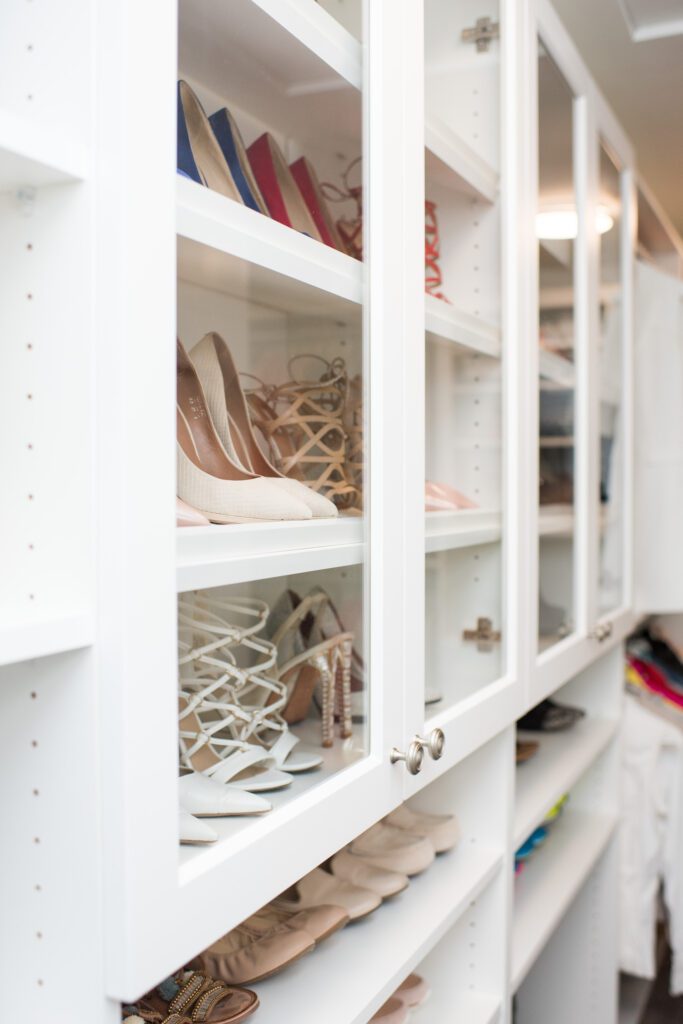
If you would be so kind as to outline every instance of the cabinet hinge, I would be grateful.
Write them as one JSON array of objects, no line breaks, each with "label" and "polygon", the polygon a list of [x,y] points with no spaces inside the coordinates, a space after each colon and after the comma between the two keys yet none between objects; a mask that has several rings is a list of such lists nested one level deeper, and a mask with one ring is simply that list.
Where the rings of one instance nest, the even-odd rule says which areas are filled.
[{"label": "cabinet hinge", "polygon": [[477,19],[475,25],[471,28],[463,29],[461,38],[464,42],[475,42],[477,52],[487,52],[492,41],[500,37],[500,22],[494,22],[490,17],[482,17]]},{"label": "cabinet hinge", "polygon": [[468,629],[464,630],[462,636],[465,641],[472,641],[476,642],[478,651],[483,652],[490,652],[495,644],[501,642],[501,631],[493,630],[491,618],[481,617],[477,619],[476,630]]}]

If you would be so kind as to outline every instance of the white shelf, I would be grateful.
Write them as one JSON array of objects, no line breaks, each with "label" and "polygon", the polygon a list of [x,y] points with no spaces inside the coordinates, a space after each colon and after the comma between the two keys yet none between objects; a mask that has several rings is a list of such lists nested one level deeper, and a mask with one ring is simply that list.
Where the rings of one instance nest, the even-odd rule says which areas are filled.
[{"label": "white shelf", "polygon": [[[424,874],[411,880],[408,890],[384,904],[368,918],[349,926],[319,946],[315,951],[279,975],[254,986],[260,997],[259,1024],[280,1024],[284,1021],[295,1021],[299,1024],[320,1024],[322,1007],[325,1024],[364,1024],[386,1000],[490,882],[501,868],[502,858],[498,851],[463,845],[450,853],[442,855]],[[462,1017],[469,1023],[495,1019],[483,1015],[479,1018]]]},{"label": "white shelf", "polygon": [[[568,504],[542,505],[539,512],[539,537],[573,537],[575,528],[575,516],[573,506]],[[611,514],[608,507],[602,507],[599,512],[599,529],[602,534],[611,527],[616,521],[615,517]]]},{"label": "white shelf", "polygon": [[544,845],[533,854],[523,872],[515,881],[512,947],[512,991],[517,990],[607,845],[617,825],[617,817],[609,814],[600,815],[567,809],[554,825]]},{"label": "white shelf", "polygon": [[228,3],[206,3],[201,0],[182,0],[179,6],[178,59],[179,74],[204,96],[209,114],[227,102],[245,136],[247,145],[253,141],[257,124],[296,141],[304,152],[322,148],[334,152],[349,152],[349,160],[362,150],[362,53],[360,43],[313,0],[232,0]]},{"label": "white shelf", "polygon": [[248,848],[251,844],[275,841],[280,818],[287,818],[293,813],[292,802],[311,795],[313,791],[332,780],[338,773],[358,764],[365,755],[361,747],[363,726],[354,724],[354,737],[342,743],[337,737],[332,748],[321,748],[320,743],[320,719],[315,716],[291,729],[304,745],[314,748],[324,758],[321,767],[313,771],[294,774],[291,785],[264,795],[273,809],[263,816],[222,818],[212,819],[211,826],[220,838],[208,846],[183,845],[179,847],[179,880],[181,887],[213,873],[229,871],[231,857],[237,848]]},{"label": "white shelf", "polygon": [[544,349],[539,349],[539,374],[544,379],[568,388],[573,388],[575,384],[575,365],[564,357]]},{"label": "white shelf", "polygon": [[[361,564],[365,556],[364,523],[363,518],[340,515],[338,519],[180,528],[176,532],[176,583],[178,592],[235,584],[281,576]],[[470,509],[454,512],[430,512],[425,515],[425,552],[429,553],[495,542],[501,539],[501,513],[496,511]]]},{"label": "white shelf", "polygon": [[227,45],[241,53],[245,64],[277,66],[279,75],[284,76],[283,91],[291,93],[322,91],[330,88],[333,72],[359,91],[362,83],[362,52],[360,42],[333,17],[313,0],[231,0],[230,4],[207,4],[197,0],[180,0],[181,30],[193,24],[201,26],[204,33],[222,47]]},{"label": "white shelf", "polygon": [[87,152],[85,147],[66,138],[52,127],[0,110],[0,192],[29,187],[36,187],[80,180],[86,177],[88,164]]},{"label": "white shelf", "polygon": [[4,619],[0,628],[0,666],[78,649],[88,646],[94,642],[94,622],[92,614],[81,611],[66,611],[62,610],[26,616],[20,620]]},{"label": "white shelf", "polygon": [[476,509],[467,509],[453,512],[447,511],[426,513],[425,524],[426,552],[428,553],[465,547],[494,542],[500,540],[502,531],[502,517],[500,512]]},{"label": "white shelf", "polygon": [[363,299],[363,265],[356,260],[192,181],[178,175],[177,185],[178,276],[195,284],[286,312],[306,313],[310,315],[348,316]]},{"label": "white shelf", "polygon": [[425,299],[425,324],[426,336],[429,341],[454,344],[466,349],[496,358],[501,357],[501,335],[500,328],[463,311],[441,299],[426,294]]},{"label": "white shelf", "polygon": [[429,199],[429,182],[433,181],[439,184],[462,191],[471,196],[494,204],[497,198],[499,187],[499,174],[491,165],[480,156],[444,122],[432,117],[425,125],[427,195]]},{"label": "white shelf", "polygon": [[557,734],[520,731],[516,734],[520,740],[532,740],[539,743],[539,750],[529,761],[517,767],[514,830],[514,849],[518,848],[541,822],[548,811],[566,793],[588,769],[605,749],[617,731],[617,721],[583,718],[571,729]]},{"label": "white shelf", "polygon": [[364,554],[364,522],[362,517],[342,516],[334,519],[177,528],[177,588],[178,592],[305,572],[361,564]]},{"label": "white shelf", "polygon": [[421,1006],[411,1011],[409,1019],[410,1024],[438,1024],[449,1021],[465,1024],[497,1024],[500,1018],[501,999],[495,995],[479,992],[465,992],[443,1000],[439,998],[439,992],[433,987],[429,999]]},{"label": "white shelf", "polygon": [[541,436],[539,440],[540,447],[544,449],[567,449],[575,447],[575,441],[573,436]]}]

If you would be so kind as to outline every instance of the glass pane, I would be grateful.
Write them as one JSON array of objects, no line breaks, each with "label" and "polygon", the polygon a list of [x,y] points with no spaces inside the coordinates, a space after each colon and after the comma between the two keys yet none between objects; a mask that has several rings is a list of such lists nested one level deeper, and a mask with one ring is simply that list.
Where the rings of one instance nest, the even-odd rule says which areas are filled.
[{"label": "glass pane", "polygon": [[502,570],[502,359],[500,281],[500,223],[498,197],[500,52],[497,5],[428,0],[425,5],[425,141],[426,461],[426,653],[425,700],[427,717],[453,705],[494,681],[503,673]]},{"label": "glass pane", "polygon": [[539,275],[540,297],[539,324],[539,479],[539,651],[544,649],[574,631],[575,464],[574,275],[577,220],[573,168],[573,94],[559,69],[539,40],[538,65],[539,198],[536,226],[539,243]]},{"label": "glass pane", "polygon": [[624,464],[622,400],[623,358],[623,298],[621,257],[623,245],[621,174],[605,146],[600,144],[600,207],[598,213],[598,230],[600,234],[600,373],[599,380],[600,402],[600,526],[601,534],[598,602],[599,612],[603,613],[621,606],[623,597],[623,472]]},{"label": "glass pane", "polygon": [[[350,48],[344,77],[321,58],[329,34],[343,32],[331,14],[321,9],[304,45],[288,4],[268,12],[249,0],[218,4],[205,0],[179,0],[177,328],[178,496],[204,517],[203,523],[177,530],[180,571],[178,614],[181,767],[237,784],[277,807],[367,754],[369,738],[366,627],[366,512],[364,481],[368,416],[363,330],[362,125],[362,50]],[[249,825],[252,816],[212,820],[222,839]]]}]

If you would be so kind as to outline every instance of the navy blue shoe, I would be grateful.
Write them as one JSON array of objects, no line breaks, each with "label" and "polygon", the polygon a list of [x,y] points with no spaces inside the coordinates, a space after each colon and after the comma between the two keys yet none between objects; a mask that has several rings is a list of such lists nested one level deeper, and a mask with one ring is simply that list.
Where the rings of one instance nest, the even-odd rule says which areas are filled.
[{"label": "navy blue shoe", "polygon": [[184,175],[218,193],[242,204],[243,199],[202,105],[190,86],[181,79],[178,84],[178,114],[177,169]]},{"label": "navy blue shoe", "polygon": [[185,116],[181,87],[186,83],[178,82],[177,99],[177,168],[178,172],[200,184],[204,184],[201,177],[192,152]]},{"label": "navy blue shoe", "polygon": [[252,171],[243,141],[235,120],[227,109],[224,108],[209,116],[209,121],[245,205],[256,211],[269,216],[268,210]]}]

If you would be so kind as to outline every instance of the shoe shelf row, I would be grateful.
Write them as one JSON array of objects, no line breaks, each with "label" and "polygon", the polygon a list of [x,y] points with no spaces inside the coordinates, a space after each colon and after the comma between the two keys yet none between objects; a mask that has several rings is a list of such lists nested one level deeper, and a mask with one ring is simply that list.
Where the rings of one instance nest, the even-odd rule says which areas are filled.
[{"label": "shoe shelf row", "polygon": [[[619,747],[618,736],[622,683],[622,652],[617,647],[564,685],[553,696],[559,703],[582,707],[587,714],[565,732],[540,734],[517,730],[518,740],[538,742],[538,750],[529,761],[516,767],[515,807],[512,831],[514,849],[518,851],[560,801],[567,800],[558,817],[548,825],[545,839],[531,854],[514,882],[511,987],[525,1002],[525,984],[531,991],[543,987],[539,978],[546,967],[544,951],[551,948],[557,934],[561,934],[571,913],[580,916],[583,942],[598,950],[613,941],[613,890],[606,890],[605,899],[590,900],[586,892],[600,873],[614,871],[619,800]],[[550,1012],[550,988],[546,985],[546,1013]],[[532,1013],[530,1019],[542,1019]]]},{"label": "shoe shelf row", "polygon": [[[250,524],[222,528],[204,527],[179,531],[177,542],[177,592],[220,586],[307,572],[320,571],[363,564],[365,554],[365,528],[361,520],[342,518],[332,521]],[[435,512],[427,514],[425,528],[425,552],[430,553],[480,545],[499,541],[501,537],[501,512],[474,509],[457,512]]]}]

